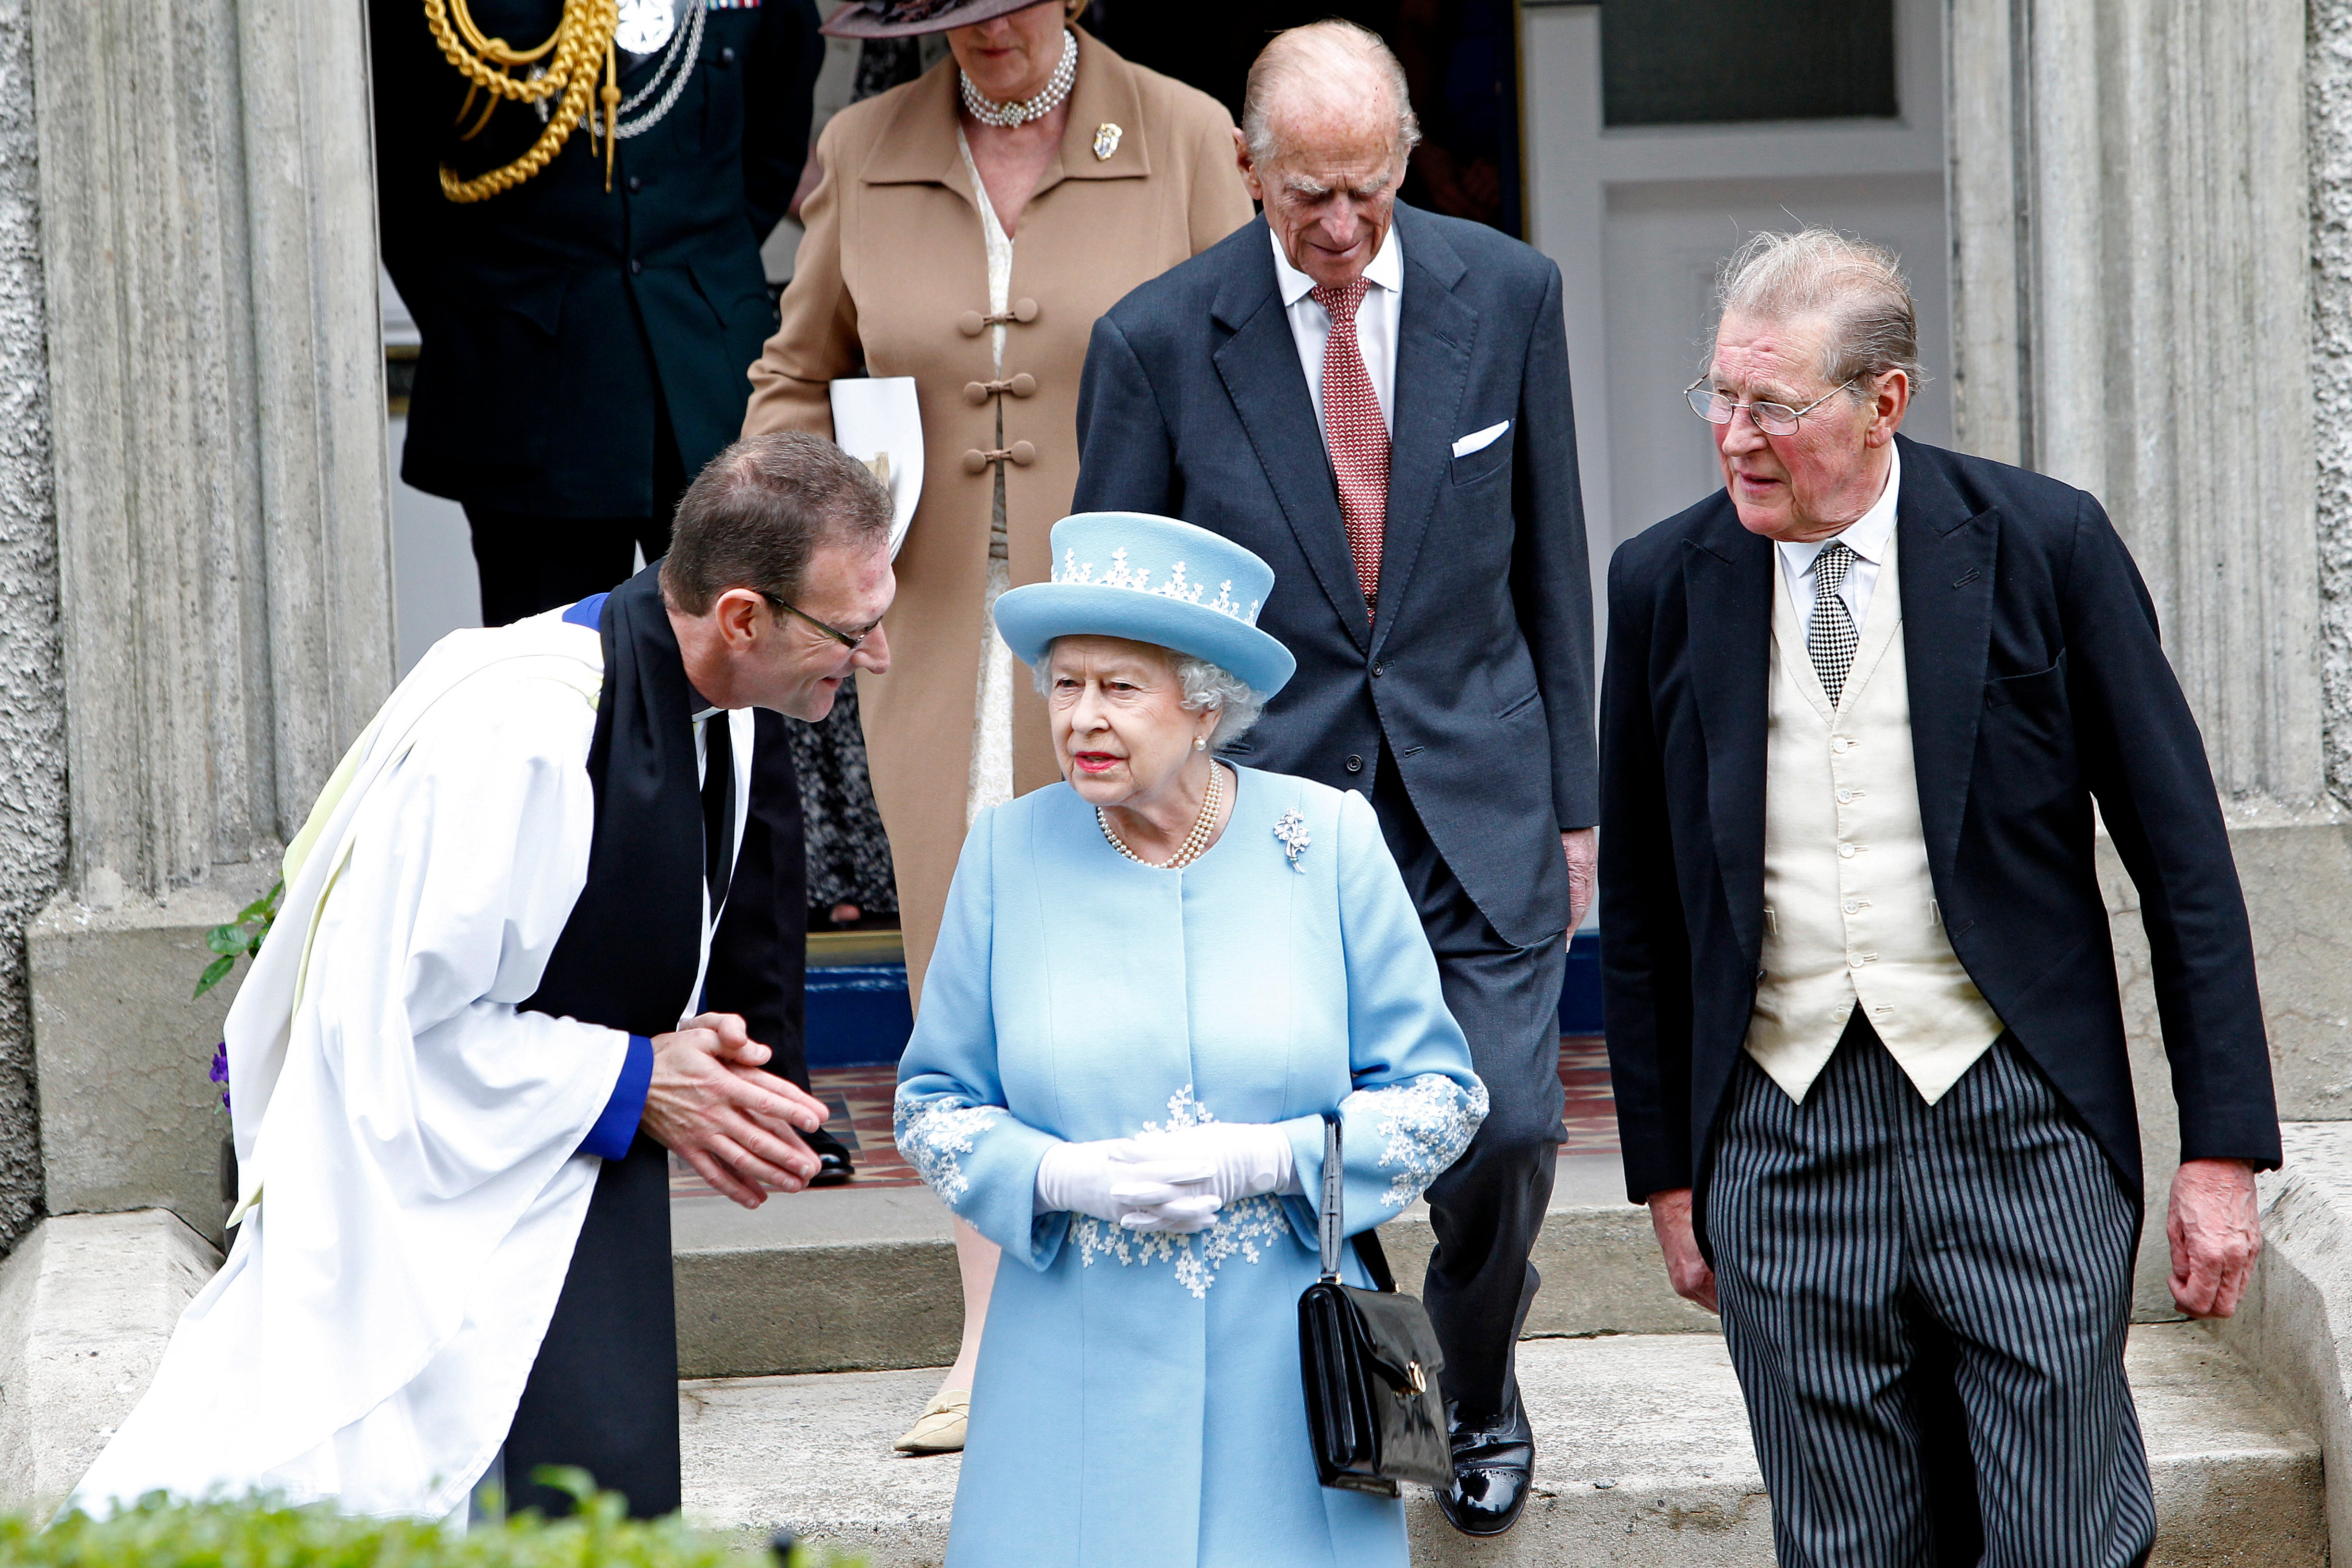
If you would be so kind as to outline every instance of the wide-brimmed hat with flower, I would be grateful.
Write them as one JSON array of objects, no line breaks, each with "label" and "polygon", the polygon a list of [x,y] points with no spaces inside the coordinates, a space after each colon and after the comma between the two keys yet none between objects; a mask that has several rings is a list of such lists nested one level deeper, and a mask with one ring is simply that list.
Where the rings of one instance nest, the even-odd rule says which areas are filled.
[{"label": "wide-brimmed hat with flower", "polygon": [[1279,690],[1295,673],[1296,658],[1283,644],[1255,624],[1275,584],[1272,569],[1254,552],[1213,532],[1176,520],[1139,513],[1092,512],[1066,517],[1052,529],[1053,580],[1013,588],[999,596],[993,611],[999,631],[1013,654],[1034,668],[1056,637],[1097,634],[1162,647],[1225,668],[1263,699]]},{"label": "wide-brimmed hat with flower", "polygon": [[822,31],[829,36],[862,38],[893,38],[919,36],[981,23],[1041,3],[1045,0],[850,0],[824,23]]}]

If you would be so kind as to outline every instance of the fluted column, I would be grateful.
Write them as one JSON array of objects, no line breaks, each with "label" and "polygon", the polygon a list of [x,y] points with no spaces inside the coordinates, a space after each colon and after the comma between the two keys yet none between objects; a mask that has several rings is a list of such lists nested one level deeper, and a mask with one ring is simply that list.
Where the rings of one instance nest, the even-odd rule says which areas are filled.
[{"label": "fluted column", "polygon": [[2101,497],[2145,574],[2225,799],[2307,806],[2324,797],[2317,481],[2313,430],[2304,6],[2294,0],[1954,0],[1950,14],[1956,418],[1962,447],[2051,473]]},{"label": "fluted column", "polygon": [[394,618],[362,0],[33,0],[72,826],[71,885],[99,905],[203,879],[210,866],[260,855],[292,832],[340,752],[390,687]]}]

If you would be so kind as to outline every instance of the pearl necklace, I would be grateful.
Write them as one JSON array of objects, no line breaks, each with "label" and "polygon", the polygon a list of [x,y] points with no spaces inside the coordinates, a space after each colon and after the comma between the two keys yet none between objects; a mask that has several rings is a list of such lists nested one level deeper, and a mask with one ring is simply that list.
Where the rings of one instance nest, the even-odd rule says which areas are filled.
[{"label": "pearl necklace", "polygon": [[1213,834],[1223,796],[1223,769],[1213,761],[1211,777],[1200,813],[1190,833],[1174,855],[1166,862],[1155,863],[1142,859],[1118,836],[1102,807],[1095,808],[1097,824],[1111,847],[1129,860],[1148,868],[1163,869],[1182,868],[1204,852]]},{"label": "pearl necklace", "polygon": [[968,76],[958,70],[962,107],[980,123],[1000,128],[1011,128],[1037,120],[1053,112],[1068,98],[1074,85],[1077,50],[1076,36],[1066,28],[1064,48],[1048,85],[1036,96],[1024,101],[1000,103],[982,96]]}]

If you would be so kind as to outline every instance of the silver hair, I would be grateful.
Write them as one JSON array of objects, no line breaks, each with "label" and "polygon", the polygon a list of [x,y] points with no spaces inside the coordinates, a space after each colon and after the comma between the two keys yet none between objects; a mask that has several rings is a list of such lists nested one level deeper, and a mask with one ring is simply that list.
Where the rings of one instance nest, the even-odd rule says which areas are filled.
[{"label": "silver hair", "polygon": [[1278,151],[1270,121],[1276,100],[1352,115],[1363,107],[1348,66],[1368,66],[1388,89],[1396,115],[1396,147],[1402,161],[1423,138],[1402,64],[1381,37],[1359,25],[1334,17],[1277,33],[1254,61],[1246,79],[1240,127],[1253,162],[1264,164]]},{"label": "silver hair", "polygon": [[1819,373],[1829,384],[1856,384],[1847,389],[1859,400],[1875,395],[1874,379],[1893,370],[1904,371],[1915,391],[1925,377],[1918,360],[1916,303],[1896,254],[1881,245],[1820,226],[1789,232],[1763,231],[1751,236],[1725,262],[1717,279],[1718,318],[1738,313],[1783,324],[1818,314],[1829,323]]},{"label": "silver hair", "polygon": [[[1181,689],[1181,708],[1194,713],[1216,709],[1221,715],[1210,736],[1211,749],[1220,749],[1238,740],[1256,722],[1266,700],[1233,673],[1209,661],[1164,648]],[[1041,660],[1033,668],[1033,685],[1041,698],[1050,695],[1053,643],[1049,643]]]}]

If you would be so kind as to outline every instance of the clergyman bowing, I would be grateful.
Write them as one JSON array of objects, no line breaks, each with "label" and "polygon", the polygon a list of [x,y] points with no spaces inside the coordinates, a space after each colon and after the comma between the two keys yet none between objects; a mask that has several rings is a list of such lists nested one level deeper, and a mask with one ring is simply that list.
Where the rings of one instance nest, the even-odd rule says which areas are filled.
[{"label": "clergyman bowing", "polygon": [[226,1021],[241,1196],[228,1259],[181,1319],[150,1390],[80,1484],[75,1502],[97,1510],[159,1488],[183,1497],[263,1490],[362,1513],[445,1517],[502,1470],[511,1502],[559,1509],[566,1500],[530,1482],[541,1465],[579,1466],[645,1518],[676,1511],[681,1489],[667,1168],[672,1152],[747,1207],[805,1184],[819,1163],[802,1140],[826,1114],[803,1090],[761,1069],[771,1054],[706,986],[725,970],[723,912],[747,815],[752,708],[816,720],[851,671],[887,667],[889,497],[864,467],[817,437],[776,433],[729,447],[688,489],[668,556],[613,591],[496,629],[453,633],[426,655],[354,745],[289,854],[283,909]]},{"label": "clergyman bowing", "polygon": [[2143,1197],[2138,1122],[2095,847],[2095,809],[2139,890],[2182,1139],[2169,1217],[2174,1298],[2194,1317],[2231,1313],[2259,1247],[2253,1173],[2280,1161],[2279,1131],[2247,917],[2206,755],[2136,568],[2095,498],[2049,479],[1898,436],[1919,373],[1914,301],[1895,257],[1871,243],[1811,228],[1755,236],[1725,266],[1712,361],[1686,395],[1713,428],[1725,489],[1621,547],[1612,563],[1601,725],[1606,1023],[1630,1197],[1647,1203],[1676,1290],[1719,1313],[1749,1413],[1782,1563],[2027,1562],[2056,1568],[2137,1563],[2155,1538],[2149,1471],[2123,1365]]}]

